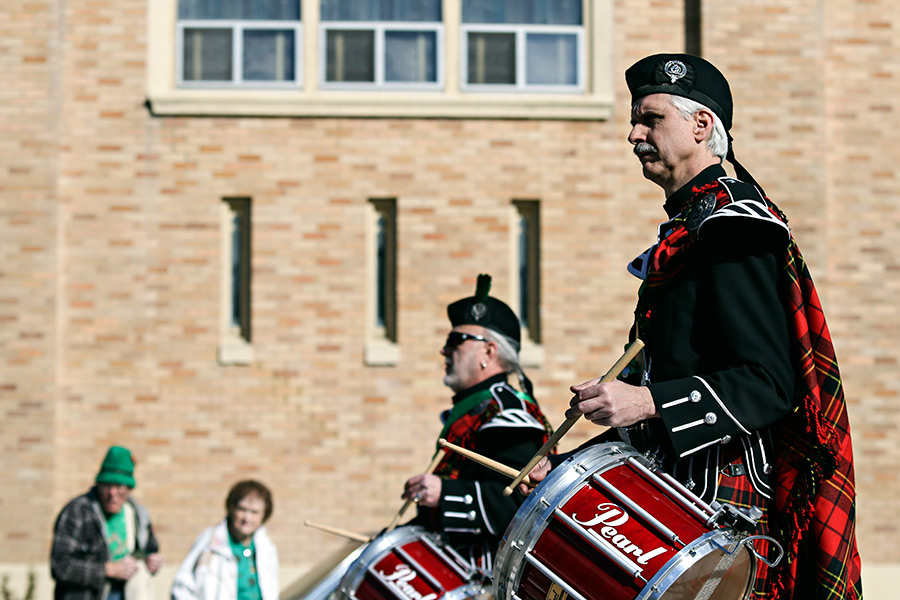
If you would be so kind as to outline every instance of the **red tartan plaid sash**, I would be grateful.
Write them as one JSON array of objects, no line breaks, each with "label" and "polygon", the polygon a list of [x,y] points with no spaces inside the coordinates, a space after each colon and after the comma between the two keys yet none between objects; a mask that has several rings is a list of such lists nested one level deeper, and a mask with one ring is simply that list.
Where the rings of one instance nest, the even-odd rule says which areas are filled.
[{"label": "red tartan plaid sash", "polygon": [[[802,599],[812,597],[830,600],[862,598],[861,567],[855,533],[855,489],[850,431],[843,389],[833,345],[817,293],[805,262],[796,244],[791,239],[784,272],[788,279],[786,306],[796,340],[795,359],[797,366],[798,388],[794,411],[775,427],[776,480],[775,513],[770,519],[787,547],[789,561],[774,572],[769,584],[777,597]],[[806,544],[815,561],[814,579],[818,588],[813,596],[806,590],[795,588],[797,573],[797,558],[801,543]]]},{"label": "red tartan plaid sash", "polygon": [[[776,535],[785,545],[786,559],[771,574],[767,582],[767,597],[790,599],[856,600],[862,597],[860,559],[855,538],[855,489],[849,421],[836,357],[822,308],[808,268],[797,246],[791,237],[784,261],[784,302],[795,342],[793,352],[797,375],[797,387],[793,412],[773,427],[776,449],[775,474],[775,504],[767,519]],[[686,221],[694,202],[712,193],[716,195],[716,211],[733,201],[727,190],[717,181],[693,190],[692,198],[681,215],[669,223],[670,228],[651,253],[647,276],[642,286],[636,311],[637,327],[645,339],[657,286],[663,285],[677,275],[696,240],[696,234],[687,230]],[[807,583],[797,581],[801,545],[805,546],[803,555],[812,557],[815,564],[808,568],[817,590],[803,589]],[[782,212],[766,198],[767,209],[781,221],[788,223]]]}]

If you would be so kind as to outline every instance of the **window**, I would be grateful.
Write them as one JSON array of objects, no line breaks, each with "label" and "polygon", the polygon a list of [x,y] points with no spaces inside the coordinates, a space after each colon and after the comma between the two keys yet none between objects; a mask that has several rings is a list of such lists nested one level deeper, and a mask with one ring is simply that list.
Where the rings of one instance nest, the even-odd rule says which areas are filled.
[{"label": "window", "polygon": [[578,91],[584,88],[585,70],[583,11],[582,0],[462,0],[462,43],[465,69],[464,88],[475,92],[489,88],[506,88],[512,90]]},{"label": "window", "polygon": [[614,0],[278,0],[153,0],[147,3],[147,106],[153,116],[328,117],[610,120],[619,73],[613,72]]},{"label": "window", "polygon": [[247,364],[252,362],[251,331],[251,259],[252,255],[251,238],[251,200],[247,198],[224,198],[222,203],[221,244],[222,271],[219,362],[223,364]]},{"label": "window", "polygon": [[178,64],[178,84],[182,87],[296,87],[301,83],[300,70],[300,50],[302,43],[299,0],[256,0],[252,2],[236,0],[179,0],[177,20]]},{"label": "window", "polygon": [[438,89],[442,83],[442,67],[443,29],[441,9],[441,0],[420,0],[416,2],[397,0],[321,0],[320,55],[324,87],[396,87]]},{"label": "window", "polygon": [[522,328],[522,337],[536,344],[541,344],[540,305],[540,203],[536,200],[513,200],[515,225],[514,230],[515,237],[517,277],[516,293],[514,296],[518,301],[517,311]]},{"label": "window", "polygon": [[367,341],[365,355],[366,365],[392,365],[398,362],[397,299],[397,204],[395,199],[370,199],[369,204],[369,226],[367,230],[369,273],[367,312]]}]

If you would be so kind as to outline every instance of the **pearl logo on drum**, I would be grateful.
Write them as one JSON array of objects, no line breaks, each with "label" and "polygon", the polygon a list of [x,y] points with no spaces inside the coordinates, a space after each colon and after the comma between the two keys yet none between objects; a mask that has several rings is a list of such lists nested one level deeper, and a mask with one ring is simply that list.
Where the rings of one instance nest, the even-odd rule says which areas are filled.
[{"label": "pearl logo on drum", "polygon": [[417,578],[417,573],[409,565],[402,563],[395,565],[395,569],[393,573],[389,574],[379,571],[377,575],[381,581],[391,589],[398,593],[402,597],[412,600],[434,600],[438,597],[436,593],[430,593],[424,596],[410,583]]},{"label": "pearl logo on drum", "polygon": [[[626,556],[630,554],[636,557],[636,563],[640,565],[647,565],[650,560],[666,552],[668,548],[660,546],[648,552],[633,542],[624,534],[620,532],[619,528],[629,521],[629,515],[623,508],[613,503],[606,502],[597,505],[597,513],[589,519],[582,521],[574,514],[570,515],[573,521],[586,528],[594,534],[610,543]],[[598,529],[592,528],[603,525]]]}]

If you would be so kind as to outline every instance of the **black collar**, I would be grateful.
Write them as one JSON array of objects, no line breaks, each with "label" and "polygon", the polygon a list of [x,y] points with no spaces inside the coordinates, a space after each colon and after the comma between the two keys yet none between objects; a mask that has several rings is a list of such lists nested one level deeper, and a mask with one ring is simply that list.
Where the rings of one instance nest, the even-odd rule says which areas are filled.
[{"label": "black collar", "polygon": [[453,404],[454,404],[479,391],[490,388],[493,384],[507,382],[507,373],[501,373],[482,381],[460,392],[453,396]]},{"label": "black collar", "polygon": [[687,183],[669,196],[664,204],[664,208],[669,218],[673,218],[683,211],[688,201],[692,198],[695,188],[714,181],[721,177],[726,176],[725,169],[719,164],[708,166]]}]

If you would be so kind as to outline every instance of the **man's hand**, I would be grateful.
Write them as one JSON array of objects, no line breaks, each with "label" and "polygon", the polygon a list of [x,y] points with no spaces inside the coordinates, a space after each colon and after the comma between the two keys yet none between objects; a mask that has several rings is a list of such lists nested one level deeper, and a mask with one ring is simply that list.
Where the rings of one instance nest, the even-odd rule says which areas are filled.
[{"label": "man's hand", "polygon": [[571,408],[565,413],[568,420],[583,415],[594,424],[612,427],[622,427],[632,425],[643,420],[659,416],[649,389],[644,386],[634,386],[618,381],[601,383],[598,378],[569,388],[575,394],[570,403]]},{"label": "man's hand", "polygon": [[155,574],[161,567],[163,563],[163,556],[159,553],[154,553],[148,555],[145,560],[146,565],[148,570],[151,574]]},{"label": "man's hand", "polygon": [[[528,474],[528,476],[534,487],[535,486],[544,479],[551,472],[551,465],[549,459],[545,456],[536,464]],[[534,488],[524,483],[521,483],[516,487],[523,496],[527,496],[532,492]]]},{"label": "man's hand", "polygon": [[432,474],[421,474],[411,478],[406,482],[402,499],[411,499],[421,506],[434,507],[438,505],[440,500],[442,485],[441,478]]},{"label": "man's hand", "polygon": [[129,555],[117,561],[105,563],[106,576],[109,578],[124,580],[130,579],[138,570],[138,563],[133,557]]}]

